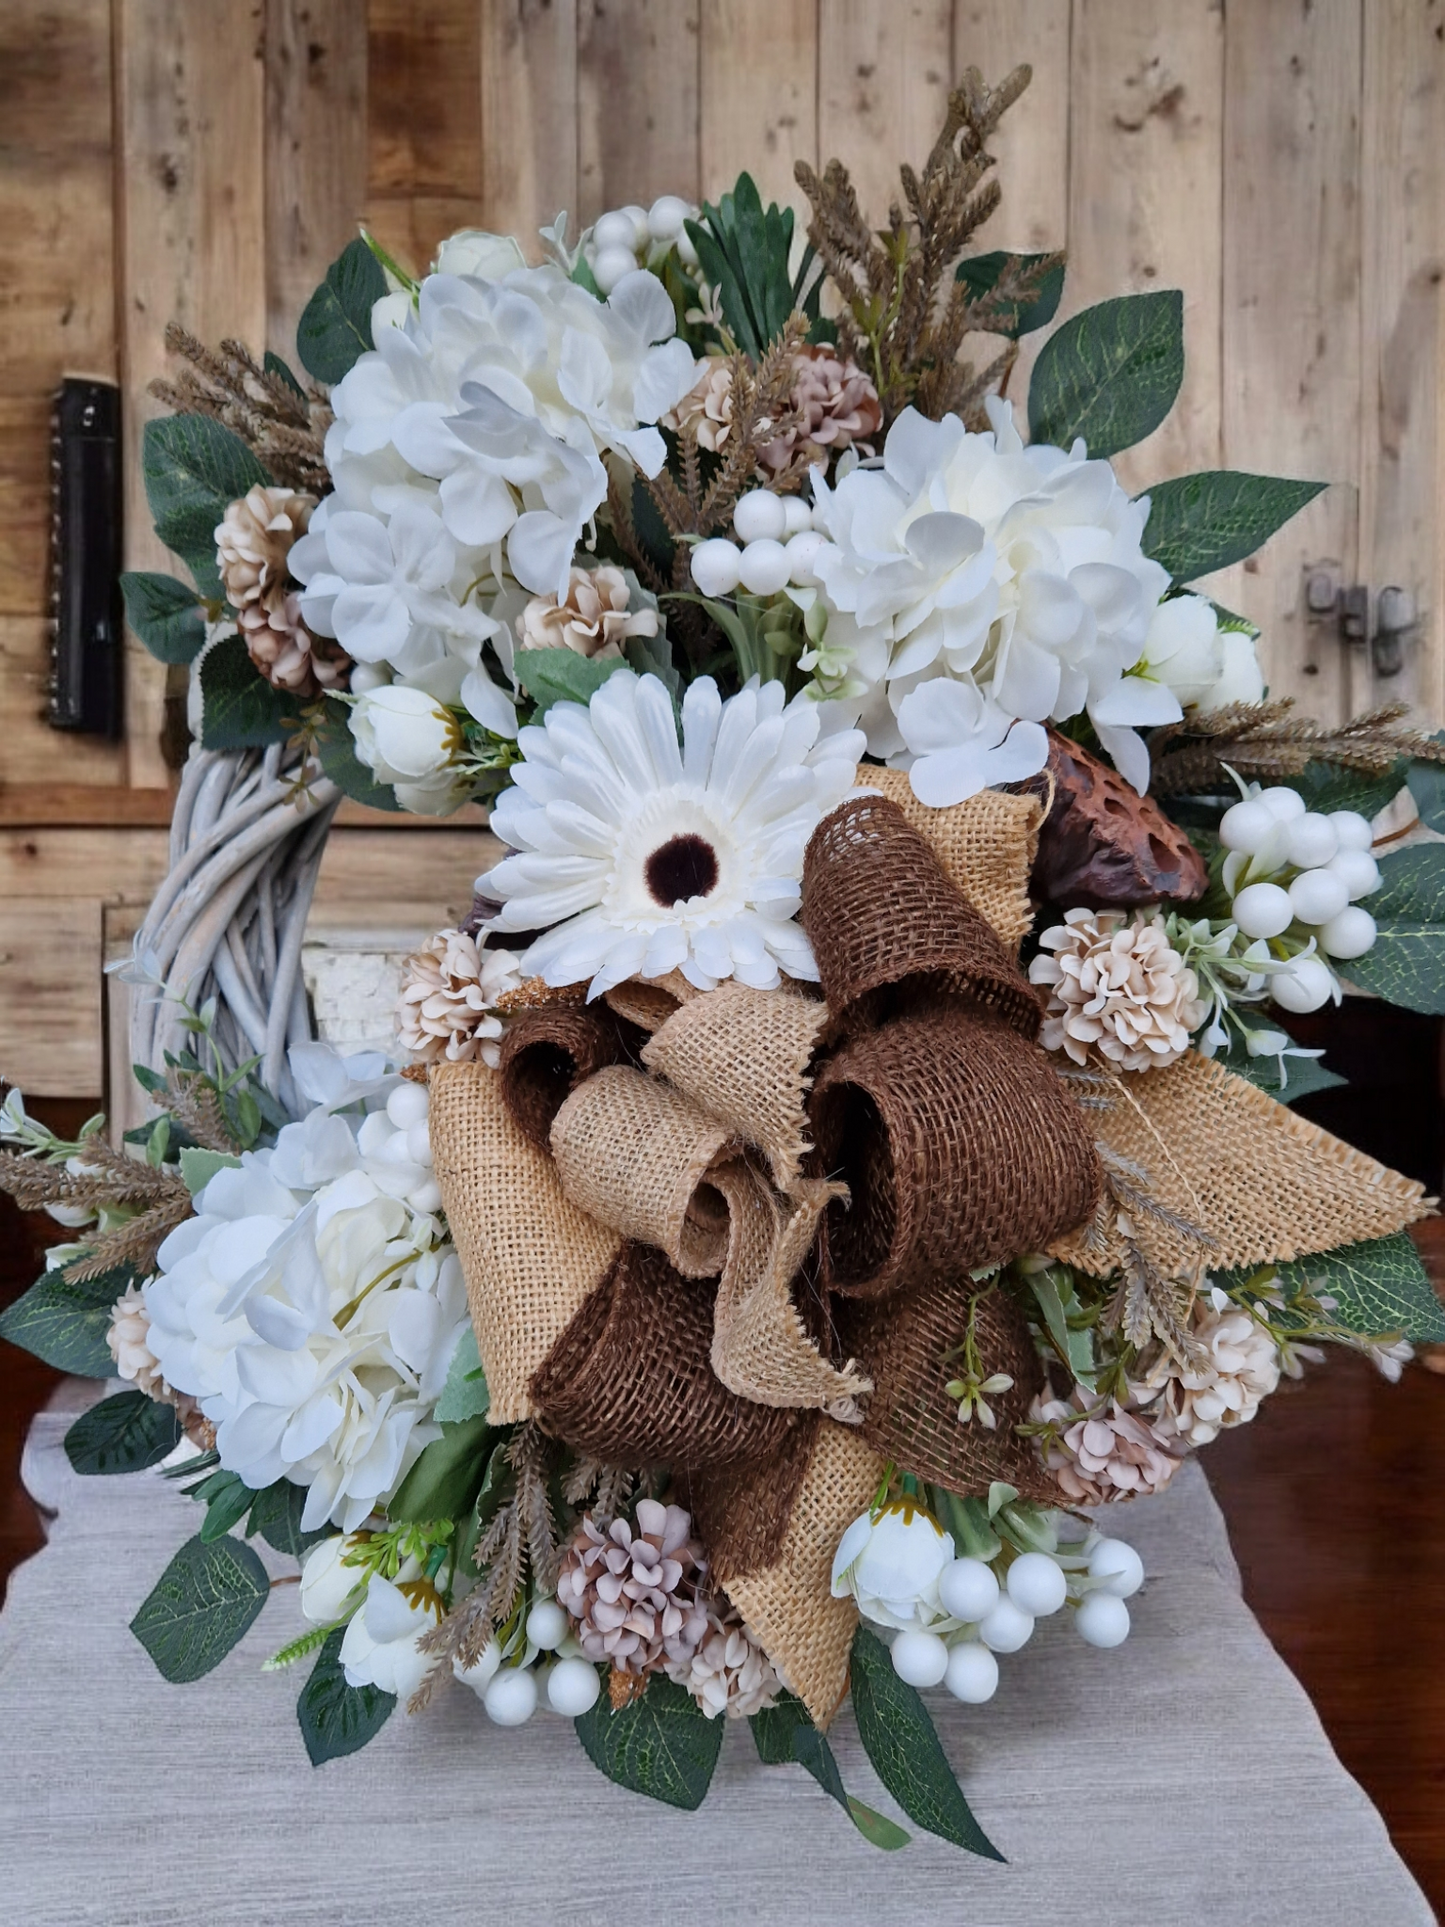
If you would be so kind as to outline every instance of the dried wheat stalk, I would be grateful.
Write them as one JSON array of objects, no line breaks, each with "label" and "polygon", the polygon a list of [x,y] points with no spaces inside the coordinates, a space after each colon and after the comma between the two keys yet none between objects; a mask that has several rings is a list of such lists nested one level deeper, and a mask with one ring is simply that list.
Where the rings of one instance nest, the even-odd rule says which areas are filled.
[{"label": "dried wheat stalk", "polygon": [[213,351],[174,321],[166,328],[166,346],[186,363],[173,380],[157,379],[148,391],[178,413],[203,414],[219,421],[239,437],[261,461],[277,483],[319,494],[329,492],[330,480],[324,457],[324,437],[332,419],[324,391],[311,382],[300,395],[281,377],[259,365],[244,344],[229,338]]},{"label": "dried wheat stalk", "polygon": [[1384,705],[1336,728],[1293,715],[1294,699],[1287,697],[1256,704],[1237,704],[1156,729],[1151,738],[1151,793],[1166,796],[1205,792],[1227,785],[1229,767],[1248,777],[1276,780],[1299,775],[1313,760],[1330,763],[1371,775],[1385,774],[1403,757],[1445,762],[1445,744],[1413,729],[1398,726],[1409,706],[1400,702]]}]

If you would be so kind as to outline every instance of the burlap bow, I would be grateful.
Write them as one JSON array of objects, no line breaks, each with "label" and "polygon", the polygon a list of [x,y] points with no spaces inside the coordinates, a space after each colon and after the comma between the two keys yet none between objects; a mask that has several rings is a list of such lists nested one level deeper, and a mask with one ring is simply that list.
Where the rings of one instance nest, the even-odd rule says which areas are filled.
[{"label": "burlap bow", "polygon": [[[1042,1248],[1101,1275],[1117,1260],[1119,1231],[1106,1208],[1095,1141],[1147,1174],[1176,1214],[1214,1234],[1219,1265],[1286,1257],[1396,1230],[1423,1212],[1422,1190],[1338,1143],[1237,1078],[1195,1056],[1125,1081],[1107,1110],[1084,1112],[1035,1042],[1040,1009],[1013,956],[1033,913],[1026,890],[1041,808],[1034,799],[986,793],[948,811],[924,810],[895,772],[868,771],[880,794],[852,797],[821,824],[807,851],[801,916],[817,956],[824,997],[727,985],[704,995],[679,978],[617,987],[602,1008],[564,994],[513,1018],[498,1073],[474,1063],[433,1069],[431,1128],[437,1176],[465,1275],[496,1422],[536,1416],[561,1438],[614,1464],[670,1466],[694,1513],[719,1579],[818,1722],[828,1720],[845,1690],[855,1608],[829,1596],[830,1561],[843,1530],[872,1499],[887,1459],[964,1494],[1001,1478],[1043,1499],[1053,1487],[1014,1429],[1043,1380],[1024,1316],[1004,1290],[979,1292],[969,1273]],[[992,1432],[961,1424],[944,1388],[970,1320],[982,1365],[1012,1378]],[[1199,1256],[1178,1249],[1166,1215],[1133,1231],[1169,1276]]]}]

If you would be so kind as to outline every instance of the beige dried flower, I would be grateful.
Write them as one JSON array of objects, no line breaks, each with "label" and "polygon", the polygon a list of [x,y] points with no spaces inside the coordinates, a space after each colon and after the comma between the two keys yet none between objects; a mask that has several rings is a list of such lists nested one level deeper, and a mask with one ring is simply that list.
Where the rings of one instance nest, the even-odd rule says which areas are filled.
[{"label": "beige dried flower", "polygon": [[475,938],[454,928],[439,932],[403,965],[403,985],[397,1008],[398,1033],[401,1044],[419,1064],[481,1060],[495,1068],[500,1058],[496,1040],[502,1036],[503,1024],[494,1007],[499,996],[521,984],[517,955],[504,949],[479,949]]},{"label": "beige dried flower", "polygon": [[1040,1395],[1035,1398],[1030,1414],[1031,1423],[1052,1425],[1056,1432],[1042,1453],[1045,1465],[1055,1476],[1063,1493],[1074,1503],[1093,1504],[1159,1492],[1169,1482],[1181,1461],[1181,1445],[1143,1417],[1123,1407],[1117,1399],[1106,1401],[1076,1386],[1073,1403]]},{"label": "beige dried flower", "polygon": [[323,689],[346,689],[353,661],[337,642],[314,635],[301,618],[298,592],[289,591],[277,601],[252,603],[239,611],[238,626],[253,664],[274,687],[301,696],[313,696]]},{"label": "beige dried flower", "polygon": [[676,433],[696,422],[698,447],[717,454],[724,448],[733,427],[733,382],[731,361],[727,356],[713,355],[700,360],[694,385],[675,407],[661,417],[661,425]]},{"label": "beige dried flower", "polygon": [[656,637],[659,625],[656,610],[649,608],[630,609],[630,589],[621,568],[605,564],[590,570],[575,566],[570,569],[567,596],[560,604],[554,593],[534,598],[516,619],[515,627],[522,647],[536,649],[567,648],[585,657],[597,659],[620,657],[623,643],[633,636]]},{"label": "beige dried flower", "polygon": [[148,1343],[150,1321],[142,1291],[132,1283],[112,1307],[107,1343],[121,1379],[134,1384],[149,1397],[164,1402],[172,1402],[158,1362]]},{"label": "beige dried flower", "polygon": [[645,1498],[638,1501],[633,1521],[622,1518],[600,1525],[590,1513],[584,1516],[563,1555],[555,1596],[576,1623],[577,1637],[587,1659],[610,1662],[615,1673],[641,1677],[667,1664],[687,1666],[708,1634],[711,1619],[700,1593],[708,1565],[700,1544],[692,1536],[691,1515],[683,1508]]},{"label": "beige dried flower", "polygon": [[1221,1430],[1252,1421],[1263,1399],[1277,1390],[1281,1374],[1280,1351],[1266,1324],[1225,1298],[1221,1309],[1203,1297],[1196,1302],[1193,1330],[1201,1348],[1198,1361],[1186,1368],[1166,1352],[1144,1375],[1134,1394],[1140,1404],[1155,1400],[1154,1420],[1162,1434],[1178,1438],[1187,1447],[1196,1448],[1214,1441]]},{"label": "beige dried flower", "polygon": [[829,455],[855,445],[865,454],[873,453],[867,439],[878,432],[883,418],[880,400],[873,382],[852,359],[842,360],[832,347],[809,344],[797,350],[792,404],[799,417],[797,423],[758,447],[759,465],[776,475],[800,457],[811,463],[825,463]]},{"label": "beige dried flower", "polygon": [[228,600],[239,612],[259,603],[274,609],[285,599],[289,580],[288,559],[293,544],[306,531],[316,498],[284,487],[258,485],[252,487],[244,497],[229,504],[215,534],[221,580]]},{"label": "beige dried flower", "polygon": [[783,1688],[781,1679],[757,1639],[729,1600],[717,1594],[708,1602],[708,1630],[697,1650],[686,1661],[667,1661],[667,1676],[690,1692],[706,1717],[746,1718],[773,1705]]},{"label": "beige dried flower", "polygon": [[1163,919],[1081,908],[1067,911],[1064,924],[1045,930],[1040,940],[1043,948],[1029,966],[1029,980],[1050,990],[1040,1039],[1046,1049],[1064,1051],[1076,1064],[1085,1065],[1092,1052],[1117,1070],[1142,1071],[1172,1063],[1189,1048],[1191,1032],[1204,1022],[1209,1006],[1199,995],[1198,979],[1169,941]]}]

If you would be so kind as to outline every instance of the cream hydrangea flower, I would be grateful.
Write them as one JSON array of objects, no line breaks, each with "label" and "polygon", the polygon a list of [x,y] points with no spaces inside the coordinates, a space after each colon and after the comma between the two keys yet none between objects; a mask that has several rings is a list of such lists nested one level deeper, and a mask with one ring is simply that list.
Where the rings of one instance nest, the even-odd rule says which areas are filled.
[{"label": "cream hydrangea flower", "polygon": [[619,668],[588,705],[556,703],[517,739],[525,757],[492,813],[492,829],[517,852],[477,881],[478,892],[503,903],[492,930],[544,930],[521,959],[521,971],[557,985],[589,981],[591,997],[633,976],[654,978],[680,968],[689,981],[706,990],[728,976],[758,988],[776,987],[780,973],[815,981],[817,973],[810,945],[797,923],[804,848],[819,820],[851,789],[863,739],[851,729],[823,737],[820,707],[805,697],[786,706],[781,683],[751,684],[725,703],[710,677],[694,680],[683,701],[681,746],[671,698],[661,680]]},{"label": "cream hydrangea flower", "polygon": [[1131,501],[1106,461],[1088,461],[1082,441],[1069,450],[1022,444],[1008,403],[990,400],[990,432],[970,434],[956,416],[931,423],[909,408],[893,423],[880,468],[856,467],[832,488],[814,471],[815,523],[831,538],[814,563],[830,613],[829,644],[851,648],[854,672],[866,687],[862,719],[871,753],[911,768],[914,791],[928,804],[951,805],[992,782],[1020,779],[1043,768],[1047,752],[1043,724],[1088,712],[1104,745],[1136,788],[1147,784],[1147,757],[1135,727],[1179,719],[1180,703],[1163,681],[1130,673],[1140,664],[1169,576],[1141,547],[1148,500]]}]

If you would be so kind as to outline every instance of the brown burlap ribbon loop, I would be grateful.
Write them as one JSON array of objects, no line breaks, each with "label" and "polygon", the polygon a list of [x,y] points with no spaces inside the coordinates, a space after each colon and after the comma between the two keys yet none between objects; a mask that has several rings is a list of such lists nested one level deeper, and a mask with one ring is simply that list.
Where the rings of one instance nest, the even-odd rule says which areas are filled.
[{"label": "brown burlap ribbon loop", "polygon": [[669,1466],[689,1471],[729,1465],[744,1459],[767,1461],[786,1447],[801,1416],[794,1411],[755,1403],[728,1391],[712,1370],[713,1309],[711,1291],[681,1276],[661,1251],[648,1244],[628,1242],[539,1366],[531,1382],[531,1397],[546,1426],[573,1446],[610,1464],[632,1467]]},{"label": "brown burlap ribbon loop", "polygon": [[1023,1036],[1037,1037],[1042,1011],[1035,993],[992,927],[950,880],[926,838],[909,823],[900,805],[878,794],[850,797],[823,820],[809,841],[805,857],[800,917],[810,940],[834,1026],[844,1032],[883,1021],[923,995],[944,991],[997,1010]]},{"label": "brown burlap ribbon loop", "polygon": [[825,1283],[842,1294],[872,1298],[950,1278],[1033,1251],[1091,1217],[1102,1182],[1090,1125],[1064,1089],[1041,1051],[992,1013],[944,1004],[855,1039],[822,1066],[811,1098],[817,1171],[847,1184],[852,1203],[830,1205],[824,1227]]},{"label": "brown burlap ribbon loop", "polygon": [[[993,1481],[1007,1481],[1028,1498],[1056,1504],[1059,1490],[1030,1445],[1016,1435],[1014,1426],[1027,1420],[1033,1397],[1044,1386],[1043,1374],[1024,1312],[1006,1290],[940,1280],[908,1296],[905,1317],[892,1301],[856,1300],[838,1306],[838,1325],[842,1340],[865,1360],[875,1385],[865,1407],[859,1435],[879,1453],[919,1476],[958,1494],[985,1494]],[[977,1417],[960,1423],[957,1401],[947,1396],[946,1385],[963,1374],[962,1350],[971,1321],[981,1377],[1001,1374],[1013,1380],[1010,1387],[987,1398],[996,1426],[987,1429]]]},{"label": "brown burlap ribbon loop", "polygon": [[644,1034],[603,1006],[578,1007],[558,1003],[524,1010],[509,1022],[500,1045],[499,1070],[504,1098],[513,1120],[528,1139],[546,1152],[550,1147],[550,1131],[558,1109],[574,1089],[604,1067],[635,1057]]}]

